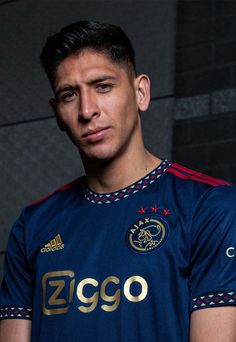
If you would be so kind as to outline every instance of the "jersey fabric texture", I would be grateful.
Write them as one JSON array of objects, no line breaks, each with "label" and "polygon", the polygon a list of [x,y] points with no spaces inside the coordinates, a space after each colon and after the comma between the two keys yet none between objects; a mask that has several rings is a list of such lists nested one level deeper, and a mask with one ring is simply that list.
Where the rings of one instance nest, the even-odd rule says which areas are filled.
[{"label": "jersey fabric texture", "polygon": [[115,193],[98,194],[88,189],[85,177],[82,177],[45,198],[25,208],[11,231],[5,262],[4,277],[0,294],[0,313],[2,319],[32,319],[32,342],[86,341],[134,342],[138,341],[161,342],[184,342],[189,340],[189,320],[192,311],[212,307],[236,304],[236,209],[236,188],[230,184],[166,161],[162,161],[161,165],[137,182]]}]

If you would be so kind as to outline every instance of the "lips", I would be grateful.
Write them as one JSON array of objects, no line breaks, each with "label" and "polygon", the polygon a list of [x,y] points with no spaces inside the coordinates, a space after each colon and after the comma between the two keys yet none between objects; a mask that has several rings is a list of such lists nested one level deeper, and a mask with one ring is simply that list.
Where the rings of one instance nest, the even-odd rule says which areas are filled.
[{"label": "lips", "polygon": [[92,130],[88,130],[87,132],[83,134],[82,138],[87,141],[90,142],[96,142],[101,140],[105,137],[108,132],[110,128],[108,127],[99,127]]}]

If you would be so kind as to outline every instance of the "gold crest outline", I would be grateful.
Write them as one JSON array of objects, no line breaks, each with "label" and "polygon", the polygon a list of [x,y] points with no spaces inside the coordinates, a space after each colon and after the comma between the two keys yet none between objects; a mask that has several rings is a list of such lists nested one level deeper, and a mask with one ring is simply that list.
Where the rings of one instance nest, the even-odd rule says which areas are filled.
[{"label": "gold crest outline", "polygon": [[167,238],[169,229],[168,228],[168,224],[162,217],[158,216],[150,215],[151,216],[146,216],[139,219],[130,227],[127,233],[126,237],[126,241],[128,246],[132,251],[137,253],[144,254],[152,252],[157,250],[163,245]]}]

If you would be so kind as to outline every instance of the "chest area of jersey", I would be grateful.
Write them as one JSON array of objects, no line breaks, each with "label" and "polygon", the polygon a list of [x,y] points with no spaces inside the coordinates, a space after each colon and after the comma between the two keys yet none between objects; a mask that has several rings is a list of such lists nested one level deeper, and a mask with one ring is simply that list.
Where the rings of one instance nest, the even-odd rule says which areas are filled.
[{"label": "chest area of jersey", "polygon": [[102,207],[101,210],[94,210],[90,207],[70,213],[65,213],[52,221],[49,222],[38,248],[35,268],[54,267],[61,267],[62,265],[74,267],[79,267],[81,271],[91,267],[96,273],[96,265],[103,269],[111,269],[111,266],[124,269],[127,262],[133,264],[142,264],[143,260],[149,260],[157,265],[160,259],[163,263],[166,252],[171,250],[174,255],[178,250],[172,246],[179,233],[181,234],[181,227],[177,217],[170,208],[151,203],[144,206],[137,205],[118,208],[114,207]]},{"label": "chest area of jersey", "polygon": [[149,298],[153,288],[163,288],[170,274],[177,274],[176,270],[185,267],[183,260],[181,245],[176,248],[176,239],[180,239],[181,231],[178,221],[169,208],[155,204],[149,204],[145,206],[138,206],[121,210],[99,210],[95,213],[88,210],[68,216],[64,215],[64,220],[55,221],[47,241],[40,247],[36,263],[37,275],[37,280],[41,288],[43,300],[43,310],[45,315],[65,313],[71,308],[71,303],[77,302],[76,309],[82,312],[90,312],[99,306],[101,310],[110,312],[117,310],[122,300],[129,303],[143,302]]}]

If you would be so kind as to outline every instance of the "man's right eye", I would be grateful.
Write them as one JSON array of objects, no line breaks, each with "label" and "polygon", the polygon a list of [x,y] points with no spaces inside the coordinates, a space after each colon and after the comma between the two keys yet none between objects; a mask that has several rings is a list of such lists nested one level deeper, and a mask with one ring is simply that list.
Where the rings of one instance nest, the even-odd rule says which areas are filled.
[{"label": "man's right eye", "polygon": [[68,102],[72,101],[75,96],[76,96],[76,92],[74,91],[69,91],[71,92],[67,92],[61,95],[60,99],[64,102]]}]

